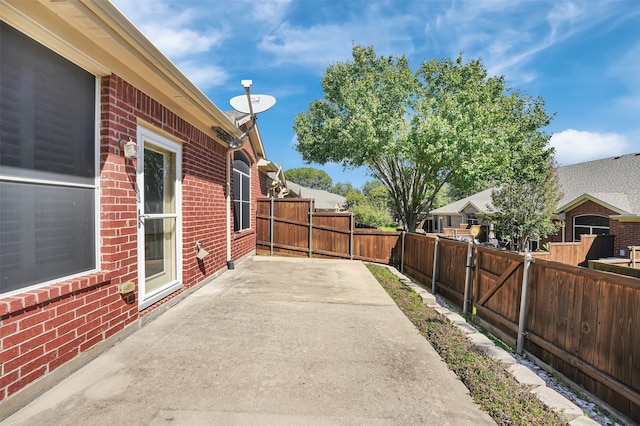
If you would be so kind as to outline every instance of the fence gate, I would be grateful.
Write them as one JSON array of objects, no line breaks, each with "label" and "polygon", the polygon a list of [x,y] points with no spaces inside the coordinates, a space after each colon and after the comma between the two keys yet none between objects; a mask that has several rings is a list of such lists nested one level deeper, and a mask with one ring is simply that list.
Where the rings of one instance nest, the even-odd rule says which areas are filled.
[{"label": "fence gate", "polygon": [[517,336],[522,287],[524,264],[523,256],[502,251],[498,251],[482,247],[476,247],[476,276],[472,300],[477,318],[483,319],[497,327],[501,337],[514,342]]}]

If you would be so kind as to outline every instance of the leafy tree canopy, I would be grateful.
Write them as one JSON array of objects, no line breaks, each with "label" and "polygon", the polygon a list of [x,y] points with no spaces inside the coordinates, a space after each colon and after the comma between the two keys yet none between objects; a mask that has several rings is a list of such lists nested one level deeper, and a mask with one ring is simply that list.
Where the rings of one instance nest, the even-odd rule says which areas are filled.
[{"label": "leafy tree canopy", "polygon": [[368,201],[364,194],[359,190],[355,189],[351,189],[345,196],[347,203],[348,207],[350,208],[356,205],[368,204]]},{"label": "leafy tree canopy", "polygon": [[351,183],[349,183],[337,182],[333,187],[330,192],[341,195],[346,197],[347,193],[350,191],[355,189]]},{"label": "leafy tree canopy", "polygon": [[460,55],[456,61],[449,59],[424,61],[414,75],[405,56],[378,57],[373,48],[355,45],[352,51],[354,61],[333,64],[328,67],[322,79],[324,98],[312,102],[308,110],[296,115],[294,127],[299,142],[297,148],[305,161],[323,164],[329,162],[340,163],[346,167],[367,166],[371,175],[384,184],[407,229],[414,230],[421,212],[433,205],[436,196],[445,184],[470,192],[513,178],[539,174],[553,155],[553,150],[547,147],[549,136],[541,130],[550,123],[551,117],[545,112],[543,99],[527,97],[506,87],[503,77],[489,77],[480,59],[464,63]]},{"label": "leafy tree canopy", "polygon": [[285,175],[286,179],[305,187],[329,191],[332,186],[332,178],[323,170],[310,167],[303,167],[301,168],[296,168],[285,171]]},{"label": "leafy tree canopy", "polygon": [[493,191],[491,197],[492,201],[487,214],[480,215],[485,220],[493,222],[496,231],[500,237],[508,241],[512,250],[523,251],[527,248],[529,240],[534,240],[546,237],[559,229],[560,223],[552,221],[553,212],[562,197],[562,195],[557,175],[549,164],[549,170],[537,177],[524,180],[513,179]]}]

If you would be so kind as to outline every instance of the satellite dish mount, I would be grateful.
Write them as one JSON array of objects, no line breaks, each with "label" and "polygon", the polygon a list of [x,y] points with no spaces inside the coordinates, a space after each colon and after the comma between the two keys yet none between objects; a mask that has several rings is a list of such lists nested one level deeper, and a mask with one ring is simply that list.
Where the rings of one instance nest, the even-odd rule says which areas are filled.
[{"label": "satellite dish mount", "polygon": [[271,108],[276,102],[275,98],[269,95],[260,94],[256,95],[250,95],[250,88],[252,84],[252,80],[242,80],[241,83],[245,90],[246,94],[233,97],[230,101],[231,106],[237,111],[245,114],[249,114],[252,124],[239,138],[233,137],[217,126],[213,128],[221,139],[228,143],[230,149],[234,149],[239,148],[249,133],[255,126],[257,122],[257,118],[256,114],[263,112]]}]

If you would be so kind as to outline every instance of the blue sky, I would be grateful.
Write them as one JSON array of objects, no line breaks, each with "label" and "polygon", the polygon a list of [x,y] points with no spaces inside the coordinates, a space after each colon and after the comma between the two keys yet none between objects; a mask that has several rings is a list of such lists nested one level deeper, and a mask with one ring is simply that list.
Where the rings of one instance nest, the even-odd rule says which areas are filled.
[{"label": "blue sky", "polygon": [[[296,141],[292,126],[295,115],[309,108],[310,102],[323,97],[320,80],[328,64],[350,60],[352,44],[372,45],[378,54],[406,55],[415,71],[421,62],[432,58],[455,57],[462,51],[466,59],[481,57],[491,75],[504,75],[509,86],[532,96],[543,96],[548,112],[557,114],[547,131],[553,133],[551,144],[556,147],[556,161],[563,165],[640,151],[640,0],[519,1],[515,0],[409,1],[383,0],[111,0],[117,7],[222,110],[230,110],[229,99],[245,93],[240,80],[253,79],[252,94],[272,94],[278,101],[272,109],[259,115],[258,122],[268,158],[287,169],[307,166],[294,148]],[[326,170],[335,182],[349,182],[360,187],[368,178],[363,169],[344,171],[340,165],[312,166]]]}]

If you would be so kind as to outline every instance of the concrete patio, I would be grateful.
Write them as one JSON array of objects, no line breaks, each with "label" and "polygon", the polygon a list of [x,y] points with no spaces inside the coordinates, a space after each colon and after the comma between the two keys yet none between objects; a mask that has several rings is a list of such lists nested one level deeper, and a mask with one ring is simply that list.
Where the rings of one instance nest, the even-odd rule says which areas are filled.
[{"label": "concrete patio", "polygon": [[413,424],[467,425],[494,424],[492,420],[473,403],[465,388],[379,285],[361,262],[296,258],[275,258],[255,256],[247,259],[204,286],[154,321],[119,343],[5,420],[5,424],[51,425],[150,424]]}]

